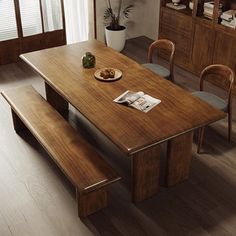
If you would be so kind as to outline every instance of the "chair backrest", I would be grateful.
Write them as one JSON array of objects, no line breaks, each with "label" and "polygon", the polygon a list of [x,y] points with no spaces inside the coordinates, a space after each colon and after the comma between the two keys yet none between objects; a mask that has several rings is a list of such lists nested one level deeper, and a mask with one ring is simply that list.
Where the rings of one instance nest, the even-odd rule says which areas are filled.
[{"label": "chair backrest", "polygon": [[228,106],[231,106],[232,96],[234,94],[232,94],[234,83],[235,75],[233,71],[228,66],[219,64],[215,64],[213,65],[207,66],[202,72],[200,76],[200,90],[201,92],[204,88],[204,81],[210,82],[211,83],[224,90],[228,93]]},{"label": "chair backrest", "polygon": [[153,63],[153,52],[158,49],[163,49],[169,53],[169,59],[170,73],[172,77],[173,75],[173,70],[175,49],[175,44],[171,41],[167,39],[160,39],[155,41],[149,46],[148,55],[148,61],[149,63]]}]

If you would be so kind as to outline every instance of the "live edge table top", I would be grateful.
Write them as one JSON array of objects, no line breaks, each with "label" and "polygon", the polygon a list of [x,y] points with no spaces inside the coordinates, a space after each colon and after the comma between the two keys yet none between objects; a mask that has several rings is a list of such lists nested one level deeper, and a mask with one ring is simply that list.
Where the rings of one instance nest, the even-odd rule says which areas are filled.
[{"label": "live edge table top", "polygon": [[[80,43],[28,53],[21,55],[21,58],[37,71],[52,88],[81,113],[99,130],[123,151],[127,154],[131,154],[143,149],[162,142],[195,129],[206,125],[225,117],[225,113],[215,109],[199,99],[194,97],[188,92],[168,81],[158,76],[127,57],[107,47],[103,43],[93,40]],[[114,103],[113,100],[127,90],[136,91],[142,91],[146,94],[150,95],[163,101],[148,113],[144,113],[132,108]],[[110,67],[119,69],[123,72],[123,76],[120,80],[113,82],[105,82],[99,81],[94,78],[94,72],[104,67]],[[92,69],[84,69],[81,64],[81,58],[88,50],[96,56],[96,67]]]}]

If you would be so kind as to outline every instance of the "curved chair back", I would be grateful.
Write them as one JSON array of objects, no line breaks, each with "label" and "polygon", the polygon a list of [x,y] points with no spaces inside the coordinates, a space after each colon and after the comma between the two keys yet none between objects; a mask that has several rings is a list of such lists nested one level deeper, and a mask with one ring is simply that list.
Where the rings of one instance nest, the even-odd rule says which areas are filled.
[{"label": "curved chair back", "polygon": [[167,39],[159,39],[154,42],[149,46],[148,55],[148,61],[149,63],[153,63],[153,52],[157,49],[163,49],[168,51],[170,55],[169,60],[170,72],[171,78],[170,78],[173,82],[174,80],[173,75],[173,71],[175,50],[175,44],[171,41]]},{"label": "curved chair back", "polygon": [[204,81],[207,81],[226,91],[228,95],[228,110],[231,109],[232,99],[232,91],[233,89],[235,76],[233,71],[228,66],[219,64],[215,64],[213,65],[207,66],[202,72],[200,76],[200,91],[203,91],[204,87]]}]

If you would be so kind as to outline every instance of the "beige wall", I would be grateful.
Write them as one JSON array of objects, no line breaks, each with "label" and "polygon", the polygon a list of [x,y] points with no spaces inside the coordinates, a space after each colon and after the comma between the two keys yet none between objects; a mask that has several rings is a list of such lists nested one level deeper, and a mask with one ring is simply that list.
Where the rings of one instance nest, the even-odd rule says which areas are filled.
[{"label": "beige wall", "polygon": [[[132,11],[132,13],[130,16],[130,20],[124,24],[127,26],[127,38],[132,38],[144,35],[152,39],[156,39],[158,34],[159,16],[159,0],[124,0],[124,4],[127,5],[131,3],[135,3],[135,7]],[[104,22],[103,15],[105,10],[107,6],[107,0],[97,0],[96,3],[97,20],[96,18],[97,26],[97,39],[103,41],[104,41]],[[117,0],[112,0],[112,3],[116,4]]]},{"label": "beige wall", "polygon": [[159,21],[159,17],[160,1],[158,0],[146,0],[146,2],[144,8],[144,30],[143,35],[144,35],[154,40],[157,39],[158,35]]}]

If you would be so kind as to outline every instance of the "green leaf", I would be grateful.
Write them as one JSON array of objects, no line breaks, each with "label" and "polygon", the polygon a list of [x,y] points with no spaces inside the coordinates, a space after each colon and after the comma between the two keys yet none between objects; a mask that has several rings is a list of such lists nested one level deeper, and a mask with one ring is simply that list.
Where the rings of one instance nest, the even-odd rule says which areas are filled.
[{"label": "green leaf", "polygon": [[119,30],[120,27],[119,22],[120,24],[120,19],[121,17],[129,19],[130,12],[131,12],[134,6],[132,4],[124,8],[121,15],[120,14],[120,10],[122,6],[123,1],[120,1],[120,6],[119,4],[118,12],[114,12],[110,2],[110,0],[108,0],[108,8],[105,10],[104,15],[105,25],[108,24],[109,24],[111,29],[114,30]]},{"label": "green leaf", "polygon": [[129,16],[129,15],[132,10],[134,6],[135,5],[130,5],[126,7],[123,11],[124,18],[127,18],[128,20]]}]

